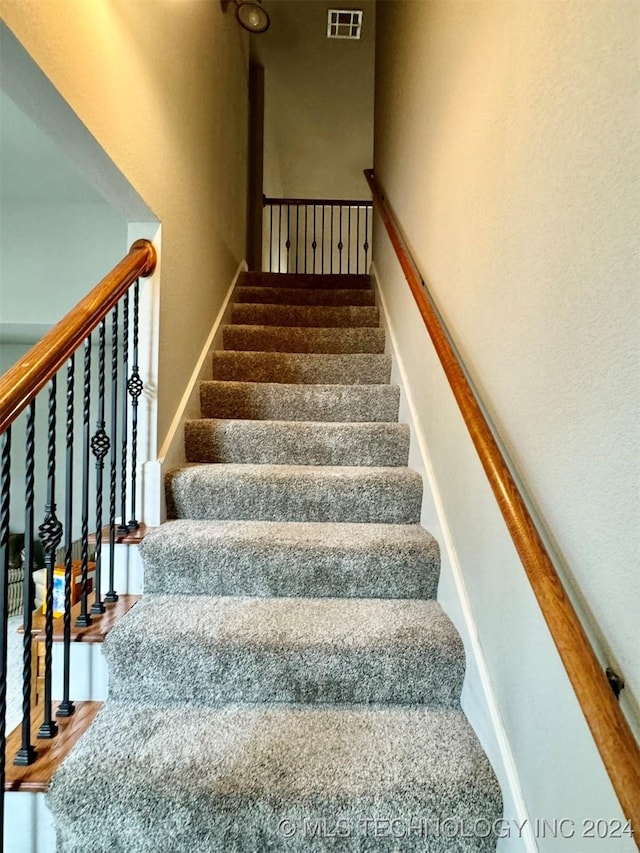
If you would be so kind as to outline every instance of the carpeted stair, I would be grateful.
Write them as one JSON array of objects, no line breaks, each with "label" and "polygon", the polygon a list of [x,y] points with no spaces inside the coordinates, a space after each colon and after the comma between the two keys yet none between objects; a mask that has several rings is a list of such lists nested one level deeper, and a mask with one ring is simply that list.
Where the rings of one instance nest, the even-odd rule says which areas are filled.
[{"label": "carpeted stair", "polygon": [[[501,795],[493,772],[459,705],[465,657],[457,631],[435,600],[439,568],[438,545],[420,525],[422,479],[408,468],[409,428],[398,423],[399,389],[390,385],[390,365],[368,276],[248,274],[238,288],[222,351],[213,355],[213,379],[201,386],[201,418],[184,426],[187,464],[168,473],[166,486],[169,521],[144,539],[145,596],[106,639],[110,699],[94,724],[55,776],[48,798],[56,819],[59,852],[118,851],[125,853],[257,853],[261,851],[491,851],[497,841],[484,828],[502,815]],[[482,832],[468,831],[479,820]]]}]

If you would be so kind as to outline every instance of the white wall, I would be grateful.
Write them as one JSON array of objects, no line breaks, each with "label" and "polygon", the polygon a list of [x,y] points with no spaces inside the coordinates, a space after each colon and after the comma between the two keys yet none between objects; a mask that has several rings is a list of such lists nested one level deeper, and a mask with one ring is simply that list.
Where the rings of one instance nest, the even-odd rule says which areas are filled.
[{"label": "white wall", "polygon": [[252,49],[265,69],[265,124],[264,191],[267,196],[284,197],[361,199],[369,196],[361,171],[372,162],[375,25],[375,2],[368,0],[356,4],[348,3],[339,8],[356,8],[364,11],[361,40],[330,40],[326,37],[328,9],[337,7],[328,0],[265,0],[264,5],[272,19],[272,26],[265,34],[255,37]]},{"label": "white wall", "polygon": [[[597,639],[627,680],[621,703],[636,725],[640,690],[640,588],[638,584],[640,441],[638,258],[640,227],[637,50],[640,9],[635,2],[397,2],[378,4],[377,35],[375,170],[465,360],[596,627]],[[377,227],[374,258],[415,401],[419,431],[427,446],[445,529],[451,534],[451,563],[460,569],[491,683],[531,818],[589,819],[620,817],[618,806],[442,374],[381,227]],[[541,850],[601,851],[606,848],[577,834],[570,840],[537,839]],[[444,573],[441,598],[462,625],[453,577]],[[633,849],[631,844],[608,839],[606,850]]]}]

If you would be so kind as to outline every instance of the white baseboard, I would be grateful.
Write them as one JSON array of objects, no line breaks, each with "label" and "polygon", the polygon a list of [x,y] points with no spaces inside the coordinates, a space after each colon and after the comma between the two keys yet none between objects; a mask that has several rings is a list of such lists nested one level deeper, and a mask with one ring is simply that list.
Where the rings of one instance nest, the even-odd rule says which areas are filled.
[{"label": "white baseboard", "polygon": [[200,414],[199,387],[201,382],[211,378],[211,354],[216,349],[221,348],[222,328],[228,321],[231,308],[231,299],[240,274],[248,268],[246,262],[242,261],[238,267],[189,380],[166,437],[159,451],[157,459],[147,462],[144,467],[145,492],[144,497],[144,519],[147,526],[159,526],[166,518],[166,510],[164,492],[164,474],[172,468],[182,464],[186,461],[184,445],[184,423],[188,420],[198,418]]},{"label": "white baseboard", "polygon": [[[408,423],[411,433],[410,465],[422,475],[425,485],[421,523],[430,530],[441,545],[441,577],[437,599],[453,621],[463,640],[467,663],[462,696],[462,707],[491,762],[503,792],[505,837],[498,841],[497,853],[539,853],[527,810],[513,756],[500,715],[485,659],[478,636],[463,576],[440,496],[425,435],[417,426],[420,422],[404,368],[402,349],[389,318],[386,301],[380,287],[375,267],[372,263],[370,271],[392,360],[392,381],[399,385],[401,391],[400,420]],[[456,600],[452,608],[452,594]]]}]

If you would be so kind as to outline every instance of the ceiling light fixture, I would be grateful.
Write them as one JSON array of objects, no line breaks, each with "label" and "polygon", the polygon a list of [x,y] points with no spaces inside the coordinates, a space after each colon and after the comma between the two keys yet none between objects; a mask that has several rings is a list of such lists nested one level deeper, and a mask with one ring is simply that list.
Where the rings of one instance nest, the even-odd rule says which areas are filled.
[{"label": "ceiling light fixture", "polygon": [[235,6],[235,16],[240,26],[251,33],[258,34],[262,33],[268,30],[270,25],[270,19],[267,13],[260,4],[262,0],[257,0],[257,2],[246,2],[243,0],[221,0],[221,4],[223,12],[227,10],[229,3],[233,2]]}]

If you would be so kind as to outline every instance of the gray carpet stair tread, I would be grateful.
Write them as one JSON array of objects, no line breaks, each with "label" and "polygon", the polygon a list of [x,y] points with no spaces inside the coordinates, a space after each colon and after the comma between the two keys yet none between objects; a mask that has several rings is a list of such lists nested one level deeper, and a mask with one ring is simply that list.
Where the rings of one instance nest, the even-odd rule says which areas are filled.
[{"label": "gray carpet stair tread", "polygon": [[185,423],[185,447],[187,462],[311,465],[390,466],[406,466],[408,462],[410,434],[408,426],[397,423],[363,423],[256,420],[224,420],[203,418]]},{"label": "gray carpet stair tread", "polygon": [[232,306],[231,315],[231,323],[241,325],[270,325],[282,327],[317,327],[321,328],[358,327],[379,327],[379,308],[372,306],[305,306],[270,304],[245,304],[237,303]]},{"label": "gray carpet stair tread", "polygon": [[[425,838],[413,833],[393,847],[381,847],[379,838],[363,836],[360,820],[381,816],[404,818],[414,815],[430,820],[472,821],[481,818],[490,823],[502,816],[501,794],[487,760],[462,711],[452,709],[235,706],[220,708],[158,708],[113,702],[101,711],[94,724],[54,777],[46,801],[56,816],[58,849],[67,853],[130,851],[137,853],[244,853],[248,851],[291,850],[302,853],[312,850],[362,851],[366,850],[425,851]],[[429,853],[486,853],[495,849],[495,837],[452,839],[429,836]],[[354,832],[346,838],[309,838],[301,829],[326,818],[347,820]],[[281,820],[290,819],[297,831],[290,840],[283,839]]]},{"label": "gray carpet stair tread", "polygon": [[230,350],[324,353],[383,353],[385,349],[384,330],[379,328],[294,328],[274,326],[235,325],[231,324],[224,327],[223,332],[224,348]]},{"label": "gray carpet stair tread", "polygon": [[394,422],[398,420],[400,393],[398,386],[385,384],[379,385],[290,384],[280,383],[215,381],[203,381],[200,386],[201,415],[206,418],[346,422]]},{"label": "gray carpet stair tread", "polygon": [[217,705],[231,702],[274,703],[396,704],[459,707],[464,671],[464,649],[459,635],[436,601],[341,598],[264,598],[167,595],[146,595],[109,634],[103,650],[109,666],[109,700],[165,706],[178,704]]},{"label": "gray carpet stair tread", "polygon": [[371,283],[370,275],[340,274],[336,273],[323,275],[298,273],[277,273],[254,271],[249,271],[241,275],[239,279],[240,286],[262,287],[328,289],[371,289]]},{"label": "gray carpet stair tread", "polygon": [[273,465],[203,464],[180,467],[169,472],[166,479],[167,514],[169,518],[270,520],[277,521],[333,521],[393,523],[419,523],[422,498],[422,479],[415,471],[402,467],[372,467]]},{"label": "gray carpet stair tread", "polygon": [[375,305],[375,295],[373,290],[363,289],[325,289],[281,287],[257,287],[241,286],[235,290],[236,303],[254,303],[294,305]]},{"label": "gray carpet stair tread", "polygon": [[383,354],[323,354],[235,351],[218,350],[212,354],[212,379],[228,381],[263,382],[290,384],[389,384],[391,372],[391,356]]},{"label": "gray carpet stair tread", "polygon": [[392,598],[435,598],[440,566],[439,548],[435,539],[420,525],[402,525],[296,522],[175,520],[168,522],[147,534],[140,546],[145,572],[145,589],[150,593],[216,595],[367,597]]}]

